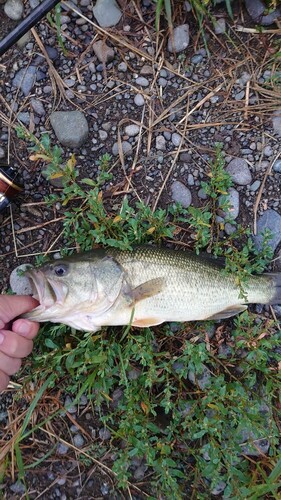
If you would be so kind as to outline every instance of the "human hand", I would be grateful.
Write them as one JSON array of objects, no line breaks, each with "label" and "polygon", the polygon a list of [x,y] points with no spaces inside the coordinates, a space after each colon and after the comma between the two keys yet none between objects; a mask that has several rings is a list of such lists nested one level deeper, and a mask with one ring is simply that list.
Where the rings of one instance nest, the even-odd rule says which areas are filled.
[{"label": "human hand", "polygon": [[26,319],[17,319],[11,324],[13,319],[20,315],[30,311],[38,305],[37,301],[29,296],[18,296],[0,295],[0,391],[4,390],[8,385],[10,376],[16,373],[22,365],[22,359],[31,353],[33,347],[33,343],[32,339],[37,335],[39,327],[38,323],[33,322]]}]

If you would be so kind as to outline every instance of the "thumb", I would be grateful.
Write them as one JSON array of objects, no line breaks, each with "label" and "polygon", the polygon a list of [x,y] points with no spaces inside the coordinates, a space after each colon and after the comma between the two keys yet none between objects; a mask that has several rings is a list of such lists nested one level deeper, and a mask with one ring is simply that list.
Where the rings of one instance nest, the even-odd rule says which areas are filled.
[{"label": "thumb", "polygon": [[4,328],[6,324],[18,316],[27,312],[35,308],[39,304],[36,300],[29,296],[20,296],[0,295],[0,328]]}]

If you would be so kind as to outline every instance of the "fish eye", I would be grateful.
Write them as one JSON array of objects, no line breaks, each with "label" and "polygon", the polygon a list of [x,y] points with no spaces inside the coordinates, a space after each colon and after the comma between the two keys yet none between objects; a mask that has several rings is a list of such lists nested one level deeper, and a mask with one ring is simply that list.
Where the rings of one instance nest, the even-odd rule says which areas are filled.
[{"label": "fish eye", "polygon": [[59,264],[54,266],[54,271],[56,275],[56,276],[60,277],[64,276],[67,272],[68,270],[68,266],[65,264]]}]

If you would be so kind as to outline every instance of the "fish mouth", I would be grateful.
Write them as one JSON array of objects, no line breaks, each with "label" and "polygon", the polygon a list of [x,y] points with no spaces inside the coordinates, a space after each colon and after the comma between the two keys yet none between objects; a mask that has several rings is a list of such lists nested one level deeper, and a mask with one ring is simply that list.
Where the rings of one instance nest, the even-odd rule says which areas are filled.
[{"label": "fish mouth", "polygon": [[23,316],[26,318],[33,319],[38,319],[44,312],[48,311],[52,308],[57,305],[59,306],[63,304],[68,293],[68,288],[65,283],[53,279],[48,277],[40,270],[33,269],[26,271],[25,276],[30,280],[32,287],[32,294],[33,298],[39,302],[39,306],[38,306],[30,312]]}]

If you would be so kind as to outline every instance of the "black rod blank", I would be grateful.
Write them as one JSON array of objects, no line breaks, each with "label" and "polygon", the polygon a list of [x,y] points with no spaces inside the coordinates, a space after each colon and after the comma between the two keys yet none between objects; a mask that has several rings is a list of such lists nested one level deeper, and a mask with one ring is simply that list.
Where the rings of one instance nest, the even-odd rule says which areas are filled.
[{"label": "black rod blank", "polygon": [[30,12],[30,14],[23,19],[4,39],[0,41],[0,57],[13,45],[28,31],[49,12],[53,7],[61,1],[59,0],[43,0],[39,5]]}]

